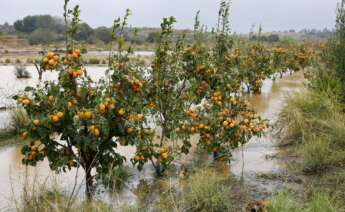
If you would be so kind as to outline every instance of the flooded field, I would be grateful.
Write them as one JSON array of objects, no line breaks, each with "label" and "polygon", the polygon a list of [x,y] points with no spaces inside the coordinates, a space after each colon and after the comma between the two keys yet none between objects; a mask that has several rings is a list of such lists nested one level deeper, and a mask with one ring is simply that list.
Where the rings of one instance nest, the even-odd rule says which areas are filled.
[{"label": "flooded field", "polygon": [[[62,188],[68,194],[74,190],[74,185],[77,185],[76,193],[83,197],[84,191],[83,170],[74,170],[66,174],[56,175],[50,171],[47,161],[41,163],[35,168],[27,168],[21,164],[22,155],[20,154],[21,144],[13,146],[8,146],[0,148],[0,166],[2,167],[0,171],[0,211],[13,208],[14,200],[20,196],[22,191],[24,182],[27,180],[31,186],[38,182],[45,182],[49,186],[57,185]],[[255,138],[244,147],[239,149],[233,153],[233,158],[229,170],[246,184],[253,188],[252,194],[256,198],[264,198],[265,194],[277,189],[280,185],[279,181],[261,179],[260,175],[269,175],[273,173],[279,173],[281,169],[280,164],[276,161],[268,158],[276,153],[274,145],[274,139],[269,130],[262,138]],[[273,122],[284,104],[285,97],[290,93],[297,92],[303,88],[303,77],[302,73],[296,73],[275,81],[269,80],[265,81],[261,95],[254,95],[246,97],[259,114]],[[0,66],[2,80],[0,80],[1,106],[7,106],[13,104],[6,98],[21,90],[28,85],[36,85],[38,77],[34,67],[27,67],[33,78],[20,80],[16,79],[13,70],[14,66]],[[121,203],[135,201],[137,197],[131,190],[144,181],[150,181],[154,176],[154,172],[148,164],[141,173],[132,168],[133,175],[128,185],[116,198],[121,199]],[[106,67],[88,67],[87,70],[93,79],[97,80],[104,76]],[[127,148],[119,148],[117,151],[126,156],[127,159],[132,158],[136,149]],[[5,110],[0,113],[1,127],[5,127],[8,123],[8,111]],[[56,79],[56,74],[52,73],[48,73],[44,75],[44,80],[52,80]],[[100,190],[98,197],[106,201],[112,198]]]}]

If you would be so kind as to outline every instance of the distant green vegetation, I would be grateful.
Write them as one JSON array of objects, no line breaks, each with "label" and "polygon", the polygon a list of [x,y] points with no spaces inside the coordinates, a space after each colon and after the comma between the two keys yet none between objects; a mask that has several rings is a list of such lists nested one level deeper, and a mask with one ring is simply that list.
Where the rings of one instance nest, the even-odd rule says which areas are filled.
[{"label": "distant green vegetation", "polygon": [[[27,16],[20,20],[14,22],[13,26],[6,23],[0,26],[0,32],[3,34],[15,34],[22,38],[27,39],[31,45],[40,44],[48,44],[56,42],[64,41],[64,23],[62,19],[53,17],[49,15],[34,15],[32,16]],[[78,41],[89,43],[95,43],[100,42],[109,43],[111,40],[111,28],[105,27],[100,27],[94,28],[90,27],[87,23],[80,23],[78,27],[78,33],[76,33],[75,38]],[[134,35],[134,34],[131,30],[127,30],[125,35],[126,40],[137,44],[141,44],[145,42],[151,42],[152,36],[148,36],[152,30],[147,28],[139,36]]]},{"label": "distant green vegetation", "polygon": [[275,34],[271,34],[266,36],[265,35],[257,36],[258,35],[254,35],[249,39],[256,41],[271,42],[279,42],[280,40],[280,39],[279,35]]}]

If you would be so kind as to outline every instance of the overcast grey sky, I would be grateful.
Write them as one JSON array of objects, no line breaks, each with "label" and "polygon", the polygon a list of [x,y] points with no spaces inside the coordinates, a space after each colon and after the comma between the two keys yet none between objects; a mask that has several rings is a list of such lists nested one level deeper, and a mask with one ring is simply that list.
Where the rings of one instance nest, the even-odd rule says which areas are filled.
[{"label": "overcast grey sky", "polygon": [[[196,11],[201,10],[201,22],[211,27],[215,25],[217,18],[217,12],[219,4],[219,0],[71,0],[71,4],[80,4],[82,12],[81,19],[94,27],[103,25],[110,26],[114,17],[123,15],[126,8],[132,9],[133,14],[130,19],[130,24],[134,26],[143,26],[158,27],[162,17],[175,16],[178,22],[176,28],[192,28]],[[231,24],[233,31],[240,32],[248,32],[253,24],[262,24],[264,31],[285,30],[291,29],[314,28],[321,29],[326,28],[333,28],[335,17],[335,11],[338,0],[232,0],[231,13]],[[56,16],[61,16],[63,0],[0,0],[0,23],[8,22],[12,23],[16,20],[28,15],[39,14],[50,14]]]}]

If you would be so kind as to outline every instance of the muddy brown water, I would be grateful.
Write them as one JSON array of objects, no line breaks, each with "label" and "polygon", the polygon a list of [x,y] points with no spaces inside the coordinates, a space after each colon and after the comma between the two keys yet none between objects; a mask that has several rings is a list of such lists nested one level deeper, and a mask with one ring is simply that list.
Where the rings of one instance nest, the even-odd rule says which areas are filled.
[{"label": "muddy brown water", "polygon": [[[287,184],[286,164],[281,160],[276,160],[278,149],[276,145],[276,139],[271,127],[262,138],[253,138],[249,143],[235,151],[233,155],[233,160],[231,164],[231,170],[239,179],[243,180],[244,184],[249,186],[251,197],[258,200],[266,199],[272,193],[283,189],[287,186],[291,187],[300,186],[294,182]],[[287,74],[281,79],[277,79],[276,81],[268,80],[265,81],[261,95],[252,95],[248,97],[248,100],[256,111],[264,118],[268,119],[271,125],[273,125],[285,103],[288,96],[294,93],[302,91],[305,87],[305,82],[303,73],[299,72],[292,75]]]},{"label": "muddy brown water", "polygon": [[[41,190],[40,185],[44,184],[48,188],[57,187],[68,196],[74,190],[76,194],[82,197],[84,193],[84,184],[83,171],[75,169],[70,172],[57,175],[51,172],[47,161],[42,162],[36,167],[26,167],[21,164],[22,157],[20,151],[22,145],[16,145],[0,147],[0,211],[14,210],[16,201],[20,201],[20,198],[23,192],[23,186],[26,181],[31,188],[35,187],[37,191]],[[282,187],[282,180],[271,180],[261,177],[266,175],[279,174],[282,170],[282,165],[275,160],[269,158],[277,152],[274,143],[274,138],[269,130],[263,137],[254,139],[243,147],[240,148],[234,152],[230,167],[230,171],[239,179],[251,188],[251,193],[253,198],[260,199],[266,198],[268,194]],[[282,79],[277,79],[276,81],[268,80],[265,81],[261,95],[252,95],[247,97],[254,109],[261,115],[273,123],[284,104],[287,95],[302,90],[304,81],[302,73],[296,73],[292,75],[287,75]],[[142,186],[143,183],[154,179],[154,171],[148,164],[141,173],[129,165],[132,176],[124,189],[119,193],[115,195],[109,195],[101,189],[95,197],[107,202],[114,202],[114,199],[122,203],[130,203],[139,198],[133,190],[139,185]],[[34,67],[27,67],[33,78],[17,80],[13,72],[14,66],[0,66],[0,71],[2,80],[0,80],[0,106],[13,104],[5,98],[21,90],[28,85],[35,85],[38,78]],[[94,80],[100,79],[105,73],[105,67],[87,67],[88,72]],[[134,156],[135,148],[121,147],[116,150],[128,159]],[[8,111],[0,111],[0,127],[5,127],[8,123]],[[43,78],[47,80],[56,80],[57,74],[48,72]]]}]

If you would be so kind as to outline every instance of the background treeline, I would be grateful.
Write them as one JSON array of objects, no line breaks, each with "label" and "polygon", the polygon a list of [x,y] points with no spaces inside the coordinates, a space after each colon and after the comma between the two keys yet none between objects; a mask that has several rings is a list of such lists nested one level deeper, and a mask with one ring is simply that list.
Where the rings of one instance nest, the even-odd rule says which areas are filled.
[{"label": "background treeline", "polygon": [[[27,16],[20,20],[18,20],[12,25],[5,23],[0,26],[0,34],[9,34],[16,35],[20,38],[28,40],[29,44],[33,45],[40,44],[48,44],[63,41],[64,39],[64,24],[62,19],[47,15],[34,15],[32,16]],[[329,39],[333,32],[327,29],[320,30],[312,29],[311,30],[305,29],[298,32],[292,30],[281,32],[266,33],[259,36],[249,33],[249,40],[268,42],[278,42],[287,37],[293,38],[297,40],[308,39]],[[102,42],[106,44],[111,41],[111,28],[104,26],[93,28],[86,23],[81,23],[79,26],[79,31],[75,37],[79,42],[83,42],[91,44]],[[141,29],[135,32],[131,29],[126,30],[125,39],[135,44],[154,43],[156,42],[159,36],[159,28],[139,28]],[[192,40],[193,36],[191,30],[184,30],[186,33],[187,40]],[[177,30],[176,37],[179,35],[182,30]]]},{"label": "background treeline", "polygon": [[[47,44],[64,40],[64,24],[62,19],[50,16],[51,15],[35,15],[33,16],[27,16],[20,20],[18,20],[12,25],[6,23],[0,26],[0,33],[5,34],[13,34],[17,35],[21,38],[27,39],[31,45],[40,44]],[[93,28],[86,23],[81,23],[78,28],[79,30],[77,34],[75,35],[75,39],[82,42],[91,43],[95,43],[99,42],[108,43],[111,41],[111,28],[106,27],[102,26],[101,27]],[[126,30],[125,39],[133,43],[139,44],[146,43],[146,42],[151,43],[155,42],[158,38],[159,34],[159,30],[151,28],[142,28],[136,33],[131,29]]]}]

